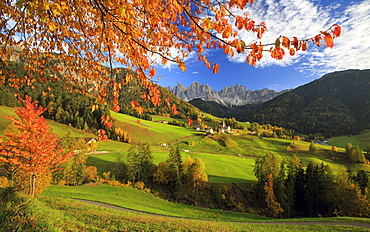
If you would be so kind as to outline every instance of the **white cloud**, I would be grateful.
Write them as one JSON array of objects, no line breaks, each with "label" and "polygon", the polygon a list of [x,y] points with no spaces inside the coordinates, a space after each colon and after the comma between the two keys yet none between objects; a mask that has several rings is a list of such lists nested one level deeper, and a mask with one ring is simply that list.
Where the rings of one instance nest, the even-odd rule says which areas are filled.
[{"label": "white cloud", "polygon": [[[263,59],[257,65],[257,67],[265,67],[274,65],[283,66],[290,66],[303,60],[305,62],[297,69],[301,72],[313,75],[320,75],[332,71],[348,69],[363,69],[370,68],[370,0],[364,0],[359,3],[355,3],[344,8],[339,3],[333,3],[325,8],[309,0],[282,1],[274,0],[267,0],[263,1],[256,1],[253,5],[246,9],[252,19],[258,23],[264,21],[267,26],[267,30],[262,39],[262,43],[271,43],[281,35],[291,37],[295,36],[301,39],[309,38],[328,28],[335,23],[339,24],[342,28],[342,36],[335,39],[335,45],[333,49],[327,48],[326,49],[318,48],[312,44],[309,45],[309,50],[305,52],[299,52],[294,56],[286,55],[283,60],[276,60],[271,58],[269,53],[266,52]],[[247,44],[256,40],[256,34],[244,31],[239,34],[239,39],[243,39]],[[237,54],[233,57],[228,57],[229,61],[239,63],[246,63],[246,54]]]},{"label": "white cloud", "polygon": [[194,73],[194,75],[199,73],[195,71],[196,72],[192,72],[193,75]]},{"label": "white cloud", "polygon": [[[295,36],[299,39],[305,39],[313,36],[319,33],[319,31],[327,28],[335,22],[330,22],[330,17],[329,13],[318,5],[308,0],[283,1],[273,0],[268,0],[264,1],[257,1],[245,10],[256,23],[265,22],[267,26],[267,30],[262,39],[262,43],[265,44],[273,43],[280,35],[291,38]],[[297,53],[294,57],[287,54],[283,60],[278,60],[271,58],[270,54],[266,52],[263,59],[257,64],[257,67],[263,67],[275,65],[284,66],[289,66],[300,61],[301,53]],[[239,39],[244,40],[247,44],[257,40],[256,34],[246,31],[242,31],[239,35]],[[247,54],[238,54],[233,57],[229,57],[229,61],[240,63],[245,62]],[[336,8],[333,6],[329,8]]]},{"label": "white cloud", "polygon": [[334,71],[349,69],[370,69],[370,47],[369,43],[370,39],[370,0],[366,0],[359,3],[348,6],[341,16],[339,24],[342,26],[342,33],[341,37],[335,39],[335,45],[333,49],[326,49],[321,53],[314,52],[307,55],[307,62],[303,64],[302,72],[306,73],[306,72],[318,75]]},{"label": "white cloud", "polygon": [[[370,68],[370,0],[364,0],[357,3],[348,3],[348,6],[343,6],[339,3],[344,1],[336,1],[325,7],[321,6],[319,0],[298,0],[292,1],[270,0],[259,0],[250,5],[244,10],[256,23],[265,22],[267,26],[267,30],[262,39],[262,43],[273,43],[280,35],[290,37],[296,36],[299,40],[309,38],[328,28],[335,23],[339,24],[342,28],[342,36],[335,39],[335,45],[333,49],[328,48],[324,49],[316,47],[317,46],[311,43],[307,52],[298,51],[295,56],[290,56],[287,51],[283,60],[278,60],[271,58],[269,53],[265,51],[263,59],[255,65],[258,68],[272,66],[281,66],[285,67],[294,65],[298,71],[307,75],[313,75],[318,76],[333,71],[348,69],[365,69]],[[238,37],[248,43],[258,41],[255,33],[240,31]],[[235,53],[234,57],[228,57],[228,61],[236,63],[246,63],[247,52],[239,54]],[[170,62],[165,66],[161,65],[159,57],[153,56],[152,58],[157,61],[157,66],[171,70],[177,68],[177,64]],[[185,62],[189,65],[196,60],[197,54],[193,52],[185,58]],[[171,55],[174,57],[179,54],[177,49],[171,48]],[[235,8],[235,13],[240,14],[244,14],[241,10]],[[212,55],[211,51],[205,50],[208,55]]]}]

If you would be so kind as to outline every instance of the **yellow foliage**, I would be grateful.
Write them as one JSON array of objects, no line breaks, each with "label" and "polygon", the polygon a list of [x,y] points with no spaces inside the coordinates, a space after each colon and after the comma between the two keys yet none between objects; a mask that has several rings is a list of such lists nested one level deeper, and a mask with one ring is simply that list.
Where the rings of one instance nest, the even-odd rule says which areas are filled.
[{"label": "yellow foliage", "polygon": [[0,176],[0,186],[1,188],[5,188],[8,187],[8,183],[9,185],[8,180],[5,176]]}]

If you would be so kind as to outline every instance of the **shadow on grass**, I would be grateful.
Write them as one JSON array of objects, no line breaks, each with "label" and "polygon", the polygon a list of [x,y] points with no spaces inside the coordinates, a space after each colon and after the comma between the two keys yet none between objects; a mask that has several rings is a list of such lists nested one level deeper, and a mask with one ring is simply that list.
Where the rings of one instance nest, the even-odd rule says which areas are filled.
[{"label": "shadow on grass", "polygon": [[252,184],[253,182],[253,181],[245,179],[237,178],[227,177],[212,175],[208,175],[209,182],[226,183],[245,183]]},{"label": "shadow on grass", "polygon": [[91,156],[87,157],[86,166],[93,166],[97,167],[98,175],[102,175],[102,173],[110,171],[111,173],[115,173],[119,170],[124,169],[124,167],[121,167],[125,164],[118,162],[114,162],[101,159],[97,157]]}]

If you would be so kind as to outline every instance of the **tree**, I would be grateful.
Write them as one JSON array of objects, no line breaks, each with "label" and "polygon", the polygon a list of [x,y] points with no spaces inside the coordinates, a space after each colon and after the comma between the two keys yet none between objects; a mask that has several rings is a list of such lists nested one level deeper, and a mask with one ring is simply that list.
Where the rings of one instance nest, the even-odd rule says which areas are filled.
[{"label": "tree", "polygon": [[18,131],[5,133],[7,141],[0,141],[0,162],[4,162],[13,165],[8,168],[15,170],[19,178],[15,180],[16,185],[24,189],[24,186],[28,186],[27,194],[34,196],[43,189],[39,189],[43,180],[42,177],[50,176],[51,172],[56,170],[59,165],[67,161],[71,155],[71,151],[67,151],[62,148],[58,148],[58,138],[56,134],[53,134],[46,120],[41,115],[45,110],[35,102],[31,102],[31,98],[27,96],[25,100],[20,99],[24,106],[22,108],[18,108],[16,112],[19,118],[11,117],[7,117],[14,125]]},{"label": "tree", "polygon": [[133,145],[129,147],[127,158],[127,166],[129,177],[130,180],[134,183],[137,181],[142,181],[145,183],[148,181],[152,174],[154,164],[153,163],[153,158],[154,158],[151,151],[150,145],[146,143],[147,144],[137,145]]},{"label": "tree", "polygon": [[362,194],[365,195],[366,193],[366,188],[368,187],[369,183],[369,178],[367,172],[363,170],[359,170],[355,176],[353,177],[354,181],[357,182]]},{"label": "tree", "polygon": [[353,162],[361,163],[365,163],[366,160],[364,154],[359,146],[355,146],[357,147],[354,147],[353,154]]},{"label": "tree", "polygon": [[317,151],[317,149],[315,144],[312,140],[309,146],[309,152],[313,154]]},{"label": "tree", "polygon": [[[280,177],[281,171],[281,166],[279,161],[276,155],[275,156],[272,152],[268,152],[262,159],[256,159],[255,163],[254,172],[255,176],[256,176],[258,181],[257,184],[257,191],[256,191],[258,202],[261,208],[263,208],[267,207],[265,199],[266,199],[266,192],[265,187],[267,180],[268,182],[268,177],[271,173],[273,179],[277,179]],[[275,196],[274,194],[274,198],[276,199]]]},{"label": "tree", "polygon": [[347,143],[345,148],[345,152],[347,156],[351,161],[352,159],[352,157],[351,159],[353,151],[353,147],[352,143]]},{"label": "tree", "polygon": [[[0,6],[1,11],[0,40],[2,47],[0,51],[1,63],[7,66],[7,61],[16,53],[23,60],[27,62],[23,79],[14,79],[10,72],[0,77],[1,82],[8,80],[12,86],[31,85],[35,80],[48,81],[52,78],[60,78],[59,73],[73,84],[81,84],[81,92],[88,94],[96,94],[100,102],[105,101],[108,87],[114,92],[111,102],[115,111],[119,110],[118,103],[119,91],[122,87],[110,73],[110,69],[104,68],[101,64],[109,64],[111,69],[115,63],[119,63],[136,72],[147,90],[145,94],[155,105],[159,102],[160,94],[155,84],[147,79],[156,75],[154,64],[172,62],[176,63],[182,71],[186,70],[185,58],[192,52],[198,55],[198,59],[216,74],[220,66],[208,60],[205,49],[219,48],[230,56],[243,52],[248,53],[247,63],[254,66],[263,56],[263,51],[269,52],[274,59],[282,59],[286,52],[293,56],[297,50],[306,51],[309,40],[321,47],[322,41],[330,48],[334,46],[333,38],[340,36],[341,28],[335,24],[327,30],[311,38],[298,39],[280,36],[271,44],[262,44],[258,40],[254,42],[240,40],[234,37],[240,31],[256,32],[256,39],[261,39],[267,28],[264,22],[255,22],[246,14],[237,12],[238,9],[244,9],[248,4],[252,4],[254,0],[232,0],[227,3],[223,1],[195,0],[159,1],[136,0],[130,1],[122,0],[92,1],[40,0],[28,1],[21,0],[17,1],[1,1]],[[87,92],[88,83],[94,83],[96,92]],[[129,82],[133,74],[128,72],[123,83]],[[175,48],[176,54],[171,53]]]},{"label": "tree", "polygon": [[264,187],[266,198],[265,200],[267,204],[266,211],[267,216],[273,217],[277,217],[281,213],[284,211],[281,207],[280,203],[276,201],[276,196],[275,198],[274,190],[273,186],[274,186],[273,182],[274,178],[272,174],[270,174],[267,176],[267,180],[265,183]]},{"label": "tree", "polygon": [[80,185],[85,182],[85,178],[86,160],[88,155],[89,147],[90,143],[86,143],[84,139],[80,138],[73,137],[72,133],[69,129],[66,136],[62,138],[60,143],[60,147],[64,148],[73,147],[74,151],[74,154],[68,162],[64,163],[60,166],[62,170],[59,170],[53,173],[53,183],[57,184],[76,185]]},{"label": "tree", "polygon": [[179,187],[182,175],[183,169],[182,156],[181,156],[179,147],[175,147],[170,150],[170,153],[167,161],[169,164],[171,169],[174,174],[174,179],[176,183],[176,187]]},{"label": "tree", "polygon": [[89,166],[85,168],[85,173],[84,171],[85,177],[85,181],[88,182],[95,181],[97,177],[97,168],[94,166]]},{"label": "tree", "polygon": [[201,160],[197,158],[191,158],[189,155],[187,159],[184,163],[183,168],[182,178],[183,176],[183,182],[185,189],[186,190],[190,192],[191,191],[193,192],[193,196],[203,187],[208,181],[208,176],[205,172],[205,163]]}]

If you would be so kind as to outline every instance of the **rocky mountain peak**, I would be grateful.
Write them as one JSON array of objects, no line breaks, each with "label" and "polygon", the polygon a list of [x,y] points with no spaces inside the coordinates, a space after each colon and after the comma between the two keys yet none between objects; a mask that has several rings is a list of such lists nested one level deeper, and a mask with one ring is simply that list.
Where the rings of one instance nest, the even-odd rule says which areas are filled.
[{"label": "rocky mountain peak", "polygon": [[196,98],[202,99],[206,101],[214,101],[220,104],[227,106],[236,106],[250,104],[259,104],[269,100],[281,94],[291,90],[286,90],[279,92],[273,90],[267,89],[257,90],[253,91],[239,84],[233,85],[230,87],[226,86],[218,92],[214,90],[207,84],[200,84],[197,80],[189,86],[185,87],[179,82],[177,86],[171,87],[167,87],[173,94],[181,99],[186,101],[190,101]]}]

